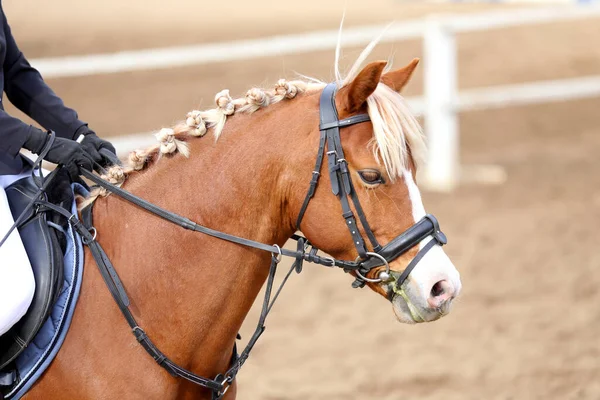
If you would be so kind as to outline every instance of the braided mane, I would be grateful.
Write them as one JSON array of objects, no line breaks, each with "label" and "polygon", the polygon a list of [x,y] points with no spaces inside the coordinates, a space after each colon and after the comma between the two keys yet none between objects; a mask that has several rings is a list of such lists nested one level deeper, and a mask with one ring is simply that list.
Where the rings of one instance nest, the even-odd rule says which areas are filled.
[{"label": "braided mane", "polygon": [[[190,152],[185,139],[191,137],[203,137],[211,129],[217,141],[220,136],[228,117],[240,113],[250,114],[260,109],[282,101],[294,99],[298,94],[320,90],[325,86],[324,82],[309,78],[310,82],[300,80],[288,81],[280,79],[272,90],[266,90],[252,87],[243,98],[233,99],[227,90],[223,90],[215,95],[216,108],[204,111],[191,110],[183,121],[170,128],[164,128],[155,133],[158,143],[145,149],[132,151],[125,166],[112,166],[102,178],[116,185],[121,185],[129,173],[144,169],[152,158],[178,152],[189,158]],[[367,100],[368,110],[373,126],[374,135],[370,147],[377,161],[383,164],[392,181],[402,176],[404,170],[410,169],[410,155],[417,167],[422,163],[426,150],[425,142],[421,127],[407,106],[402,96],[381,82],[375,91]],[[378,40],[375,40],[365,48],[351,69],[347,77],[342,79],[337,66],[336,71],[339,86],[342,87],[350,83],[360,71],[360,67]],[[109,195],[105,189],[97,188],[92,191],[82,207],[93,201],[96,197]]]}]

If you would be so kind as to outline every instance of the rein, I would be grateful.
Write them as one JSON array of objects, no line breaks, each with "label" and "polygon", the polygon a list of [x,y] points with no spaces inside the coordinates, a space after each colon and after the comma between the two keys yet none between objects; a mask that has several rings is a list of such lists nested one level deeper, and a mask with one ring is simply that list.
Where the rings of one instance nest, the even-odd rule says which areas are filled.
[{"label": "rein", "polygon": [[[82,211],[82,217],[83,223],[77,219],[75,215],[60,207],[45,201],[40,200],[35,203],[45,209],[55,211],[68,218],[69,224],[81,235],[83,243],[88,246],[104,280],[109,290],[137,340],[159,365],[168,371],[172,376],[183,378],[193,383],[211,390],[213,399],[220,399],[227,391],[242,366],[248,357],[251,350],[265,329],[265,322],[266,318],[288,278],[294,270],[300,272],[301,263],[295,262],[289,270],[274,296],[271,296],[277,265],[282,260],[283,249],[276,245],[272,246],[262,245],[277,250],[276,254],[272,253],[271,262],[261,314],[255,331],[248,343],[240,355],[234,350],[230,367],[226,373],[217,375],[214,379],[205,378],[179,366],[162,353],[138,324],[129,308],[130,302],[123,284],[110,260],[96,239],[96,230],[92,226],[90,205]],[[84,176],[90,177],[99,180],[99,184],[109,190],[111,184],[98,178],[92,173],[86,170],[82,170]],[[239,240],[246,241],[245,239],[221,233],[225,237],[230,236],[235,239],[230,241],[242,244]],[[173,216],[180,217],[164,210],[169,215],[166,219],[175,223],[171,218]],[[133,202],[143,207],[141,203]],[[297,243],[303,243],[300,239]]]},{"label": "rein", "polygon": [[[50,173],[47,177],[44,177],[41,166],[43,160],[49,151],[53,144],[55,139],[55,132],[50,132],[46,143],[36,159],[32,165],[32,176],[34,183],[38,186],[39,190],[27,205],[19,216],[0,241],[0,247],[4,244],[13,231],[22,223],[24,222],[29,215],[37,200],[41,198],[58,172],[58,168]],[[36,169],[38,170],[39,174],[37,177],[35,173]]]},{"label": "rein", "polygon": [[269,252],[273,254],[295,258],[301,269],[302,261],[306,261],[330,267],[340,267],[348,271],[358,269],[361,265],[356,262],[350,262],[316,255],[316,251],[305,252],[307,247],[312,247],[306,238],[294,234],[291,239],[301,242],[305,245],[303,250],[299,249],[295,251],[281,248],[277,245],[270,245],[218,231],[198,224],[187,218],[166,210],[116,186],[100,178],[91,172],[83,169],[82,175],[99,186],[161,218],[166,220],[185,229],[203,233],[223,240]]},{"label": "rein", "polygon": [[[312,197],[314,196],[320,175],[321,167],[326,154],[333,193],[340,200],[345,221],[359,256],[355,261],[340,260],[330,257],[317,255],[318,250],[304,237],[297,235],[290,237],[297,242],[296,250],[283,249],[279,246],[266,244],[219,231],[200,225],[187,218],[166,210],[98,177],[90,171],[81,169],[82,175],[97,185],[159,217],[185,229],[201,233],[230,242],[271,253],[271,262],[261,314],[256,328],[246,347],[239,356],[234,352],[230,368],[223,374],[219,374],[213,379],[201,377],[177,365],[161,352],[137,323],[129,308],[130,302],[125,289],[113,265],[96,239],[97,230],[93,227],[91,205],[82,211],[82,222],[67,210],[41,199],[41,194],[55,175],[48,176],[40,187],[40,194],[33,199],[25,212],[35,205],[42,211],[53,210],[66,217],[73,228],[82,238],[83,243],[89,247],[107,287],[125,318],[137,340],[156,362],[173,376],[182,378],[212,391],[212,399],[221,399],[235,378],[256,342],[265,330],[265,321],[279,294],[293,271],[301,272],[304,261],[319,264],[328,267],[340,267],[346,272],[354,271],[357,277],[352,287],[362,287],[368,282],[381,282],[393,280],[394,291],[402,291],[401,287],[414,267],[433,246],[446,244],[446,237],[440,230],[436,218],[431,215],[426,216],[384,246],[379,244],[367,221],[352,182],[347,162],[344,158],[340,135],[340,128],[371,121],[366,113],[339,120],[335,103],[336,84],[329,84],[323,90],[320,101],[320,137],[318,154],[307,194],[300,210],[296,225],[298,230]],[[388,264],[430,236],[433,237],[416,255],[399,277],[393,276]],[[283,256],[292,257],[295,261],[272,298],[271,295],[277,266]],[[371,252],[361,235],[348,198],[352,201],[360,222],[372,246]],[[367,278],[369,271],[380,266],[385,266],[385,271],[380,271],[377,278]],[[24,212],[10,230],[6,238],[25,216]],[[43,151],[36,163],[43,158]]]}]

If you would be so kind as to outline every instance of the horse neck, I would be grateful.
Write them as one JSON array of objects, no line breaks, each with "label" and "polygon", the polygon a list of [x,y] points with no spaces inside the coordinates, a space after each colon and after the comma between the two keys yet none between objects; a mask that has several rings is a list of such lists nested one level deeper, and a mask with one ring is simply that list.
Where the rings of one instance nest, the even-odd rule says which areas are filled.
[{"label": "horse neck", "polygon": [[[139,323],[166,354],[178,354],[176,361],[198,373],[211,376],[222,372],[227,366],[236,334],[267,276],[270,254],[186,230],[148,213],[113,195],[96,202],[94,216],[100,241],[120,274],[132,301],[132,308]],[[130,176],[123,188],[149,201],[213,229],[265,243],[282,245],[294,231],[294,221],[297,204],[291,207],[290,193],[305,192],[310,169],[306,162],[299,168],[293,154],[309,155],[299,149],[306,145],[315,146],[307,135],[290,127],[301,126],[300,113],[281,115],[274,105],[251,116],[240,115],[227,122],[225,130],[217,142],[210,136],[189,139],[191,154],[189,160],[179,154],[160,159],[143,171]]]}]

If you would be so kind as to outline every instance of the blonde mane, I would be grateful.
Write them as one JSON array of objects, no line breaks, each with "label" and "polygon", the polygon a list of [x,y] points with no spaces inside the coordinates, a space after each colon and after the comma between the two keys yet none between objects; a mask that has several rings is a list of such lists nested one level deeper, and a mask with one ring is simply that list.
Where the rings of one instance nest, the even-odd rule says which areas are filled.
[{"label": "blonde mane", "polygon": [[[220,91],[215,97],[216,108],[204,111],[193,110],[186,115],[186,119],[170,128],[164,128],[155,134],[158,143],[148,148],[131,152],[125,166],[112,166],[102,178],[114,184],[121,185],[129,173],[144,169],[153,157],[159,158],[163,155],[178,152],[189,158],[189,148],[185,140],[190,137],[202,137],[211,129],[216,141],[220,137],[228,117],[240,113],[250,114],[260,109],[282,101],[294,99],[298,94],[320,90],[325,86],[324,82],[306,77],[308,81],[299,80],[289,81],[282,79],[278,81],[274,89],[270,90],[255,88],[249,90],[243,98],[232,99],[228,90]],[[402,176],[403,170],[410,169],[409,160],[411,155],[417,167],[423,162],[426,150],[425,141],[421,127],[407,106],[402,96],[381,82],[376,89],[367,100],[368,110],[373,126],[374,136],[370,146],[378,163],[383,164],[391,180]],[[335,73],[340,87],[349,84],[360,71],[360,67],[379,40],[379,37],[365,48],[345,78],[341,77],[337,63],[339,56],[340,44],[336,50],[336,60]],[[84,206],[99,196],[105,196],[109,193],[104,189],[96,188],[90,194]]]},{"label": "blonde mane", "polygon": [[[416,168],[420,167],[424,162],[426,153],[426,145],[423,130],[401,95],[383,83],[379,83],[376,89],[367,99],[368,113],[372,121],[374,136],[371,142],[371,148],[375,158],[378,162],[383,164],[391,180],[402,176],[404,170],[410,170],[409,160],[411,155]],[[335,73],[338,85],[342,87],[351,83],[359,73],[362,65],[383,36],[390,23],[379,36],[366,46],[352,66],[344,79],[339,70],[339,60],[341,49],[339,37],[336,53]],[[389,61],[383,73],[387,72],[393,67]],[[340,34],[342,29],[340,24]]]}]

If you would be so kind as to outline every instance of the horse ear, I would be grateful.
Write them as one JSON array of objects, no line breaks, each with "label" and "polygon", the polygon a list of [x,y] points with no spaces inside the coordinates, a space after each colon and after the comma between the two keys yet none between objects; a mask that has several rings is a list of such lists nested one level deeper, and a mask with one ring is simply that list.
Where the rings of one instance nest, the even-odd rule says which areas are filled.
[{"label": "horse ear", "polygon": [[382,76],[381,80],[384,84],[388,86],[397,92],[401,92],[401,91],[411,78],[412,74],[419,62],[419,58],[414,58],[409,64],[402,68],[392,71],[388,72]]},{"label": "horse ear", "polygon": [[342,100],[345,110],[350,113],[358,111],[365,103],[367,99],[375,90],[381,78],[382,73],[387,63],[386,61],[376,61],[370,63],[362,69],[353,81],[342,90],[340,90],[340,95],[343,95]]}]

